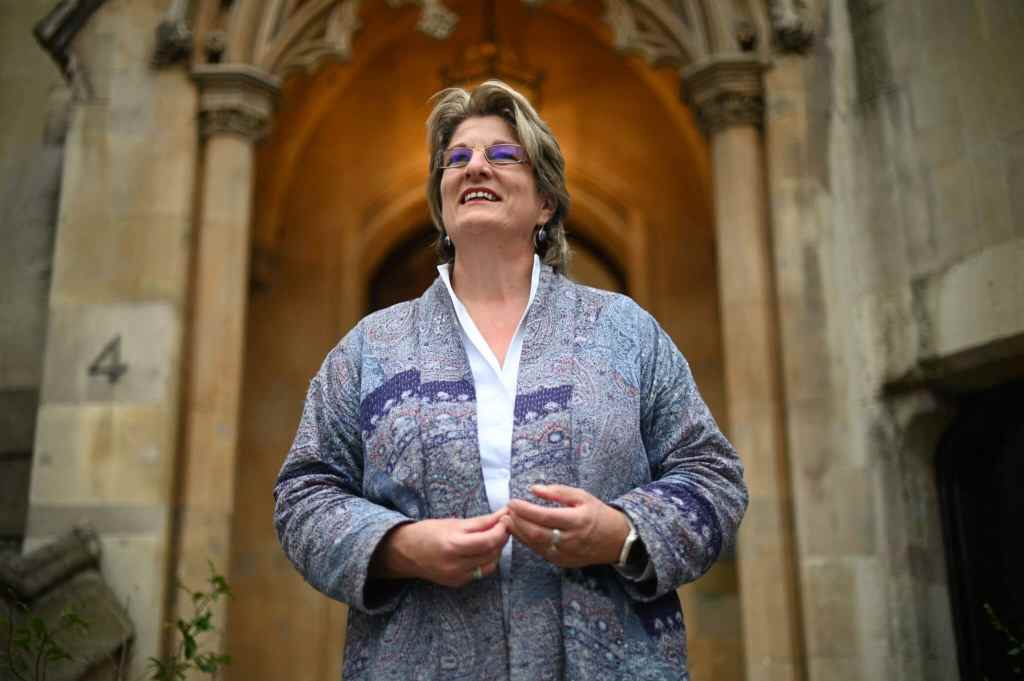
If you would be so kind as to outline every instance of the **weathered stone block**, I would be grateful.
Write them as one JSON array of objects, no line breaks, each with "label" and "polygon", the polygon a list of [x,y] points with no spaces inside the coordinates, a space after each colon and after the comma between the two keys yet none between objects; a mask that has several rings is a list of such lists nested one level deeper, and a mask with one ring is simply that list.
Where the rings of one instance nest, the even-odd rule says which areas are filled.
[{"label": "weathered stone block", "polygon": [[[824,657],[856,657],[860,650],[860,633],[857,626],[856,577],[854,568],[848,560],[836,559],[806,560],[803,571],[804,602],[806,641],[806,651],[809,658]],[[815,677],[823,679],[836,677]]]},{"label": "weathered stone block", "polygon": [[962,361],[978,363],[998,360],[999,346],[1024,336],[1024,239],[1015,239],[989,248],[957,262],[946,269],[915,281],[914,304],[921,328],[920,353],[922,360],[940,363],[966,353],[981,354],[974,359],[962,356]]},{"label": "weathered stone block", "polygon": [[32,503],[44,505],[97,505],[101,504],[148,505],[169,504],[173,486],[175,429],[173,414],[163,406],[67,406],[44,404],[40,411],[40,425],[36,445],[32,490]]},{"label": "weathered stone block", "polygon": [[[181,325],[176,307],[167,303],[80,305],[52,305],[47,346],[47,361],[44,374],[43,397],[47,404],[79,404],[87,402],[118,403],[159,403],[172,398],[178,377],[172,370],[178,363],[181,341]],[[113,381],[110,374],[96,373],[123,363],[125,371]]]}]

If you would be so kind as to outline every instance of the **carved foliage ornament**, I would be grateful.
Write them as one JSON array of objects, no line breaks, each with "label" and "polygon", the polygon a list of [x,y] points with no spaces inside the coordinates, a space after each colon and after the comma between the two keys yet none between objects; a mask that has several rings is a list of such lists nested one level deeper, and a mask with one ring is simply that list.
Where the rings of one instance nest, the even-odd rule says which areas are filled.
[{"label": "carved foliage ornament", "polygon": [[695,112],[700,126],[709,136],[725,128],[738,125],[748,125],[759,126],[763,125],[764,101],[762,74],[766,65],[755,57],[735,55],[712,58],[685,68],[681,73],[685,99]]},{"label": "carved foliage ornament", "polygon": [[200,130],[202,135],[207,138],[219,135],[229,134],[238,135],[254,141],[260,139],[266,132],[269,120],[267,116],[257,112],[240,108],[220,108],[200,112]]},{"label": "carved foliage ornament", "polygon": [[279,91],[279,81],[269,78],[257,68],[243,65],[211,65],[197,66],[193,71],[193,77],[200,86],[200,133],[205,137],[226,134],[239,135],[251,140],[260,139],[267,131],[269,126],[275,100]]},{"label": "carved foliage ornament", "polygon": [[716,94],[704,101],[696,111],[699,126],[707,135],[729,127],[740,125],[760,126],[763,122],[764,110],[764,97],[760,95],[745,93],[723,91]]}]

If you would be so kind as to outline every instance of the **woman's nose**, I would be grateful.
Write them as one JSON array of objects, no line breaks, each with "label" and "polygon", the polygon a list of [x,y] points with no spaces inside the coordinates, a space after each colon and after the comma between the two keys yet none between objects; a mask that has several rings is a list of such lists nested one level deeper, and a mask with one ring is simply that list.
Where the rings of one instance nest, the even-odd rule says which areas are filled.
[{"label": "woman's nose", "polygon": [[471,175],[480,174],[485,174],[491,172],[491,164],[486,160],[484,149],[476,149],[465,168],[466,173]]}]

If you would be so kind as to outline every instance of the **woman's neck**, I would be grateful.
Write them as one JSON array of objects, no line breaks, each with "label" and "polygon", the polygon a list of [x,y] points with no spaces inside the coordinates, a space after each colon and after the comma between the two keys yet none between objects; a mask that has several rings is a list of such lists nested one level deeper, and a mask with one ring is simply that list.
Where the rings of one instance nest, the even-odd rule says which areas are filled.
[{"label": "woman's neck", "polygon": [[485,253],[467,253],[461,248],[450,269],[450,276],[453,289],[464,305],[471,309],[479,305],[496,306],[520,305],[525,307],[530,291],[534,257],[532,251],[526,251],[511,258],[507,254]]}]

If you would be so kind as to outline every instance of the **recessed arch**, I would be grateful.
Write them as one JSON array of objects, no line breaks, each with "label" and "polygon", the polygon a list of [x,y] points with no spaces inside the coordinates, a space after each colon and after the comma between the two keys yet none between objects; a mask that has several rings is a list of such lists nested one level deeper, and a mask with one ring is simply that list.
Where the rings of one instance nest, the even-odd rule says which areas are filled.
[{"label": "recessed arch", "polygon": [[[436,68],[466,41],[476,39],[474,19],[467,13],[449,42],[439,42],[417,31],[418,7],[393,9],[381,3],[367,3],[350,62],[325,64],[313,73],[296,72],[284,82],[274,129],[257,150],[255,213],[256,247],[273,255],[268,287],[252,295],[247,340],[251,371],[246,377],[242,432],[246,482],[238,482],[240,508],[262,495],[279,470],[281,449],[294,434],[296,413],[320,360],[366,310],[369,280],[388,254],[430,222],[425,196],[426,154],[424,127],[429,95],[440,86]],[[723,411],[722,353],[708,149],[687,108],[679,99],[677,74],[615,51],[612,35],[591,3],[550,3],[534,10],[539,25],[531,28],[531,56],[548,69],[541,114],[551,124],[567,158],[567,182],[573,201],[568,225],[600,250],[627,277],[629,294],[650,310],[687,353],[704,395],[715,413]],[[278,622],[302,633],[289,641],[294,654],[318,659],[322,669],[333,669],[343,637],[343,615],[332,604],[315,599],[296,576],[283,570],[274,573],[276,593],[258,606],[272,609]],[[297,676],[272,657],[241,624],[230,645],[242,652],[232,678],[271,674]],[[276,540],[242,513],[233,532],[236,554],[278,556]],[[232,606],[231,622],[259,620],[254,605],[240,601]],[[242,588],[262,589],[264,576],[238,573],[232,576]],[[302,603],[314,616],[295,615],[289,598]],[[506,6],[512,19],[526,7],[517,1]]]},{"label": "recessed arch", "polygon": [[[364,27],[357,40],[350,63],[327,63],[312,74],[296,72],[285,82],[282,93],[282,107],[273,134],[273,163],[260,162],[262,173],[258,178],[257,195],[262,205],[257,212],[254,227],[254,239],[259,248],[270,251],[287,226],[281,215],[282,198],[291,191],[302,154],[330,112],[344,106],[345,99],[350,96],[353,79],[383,56],[404,48],[410,35],[418,36],[415,27],[417,17],[413,7],[401,12],[378,3],[364,9],[363,19]],[[710,214],[710,161],[705,140],[697,128],[692,113],[681,101],[677,74],[673,69],[654,69],[639,56],[619,55],[619,60],[653,95],[660,109],[671,121],[671,127],[686,138],[681,148],[687,152],[686,164],[695,169],[692,177],[699,185],[694,194],[707,200],[703,210]],[[596,45],[609,52],[616,52],[611,30],[599,16],[576,3],[553,3],[542,10],[552,16],[568,22],[582,33],[589,35]],[[267,172],[275,177],[268,182]]]}]

